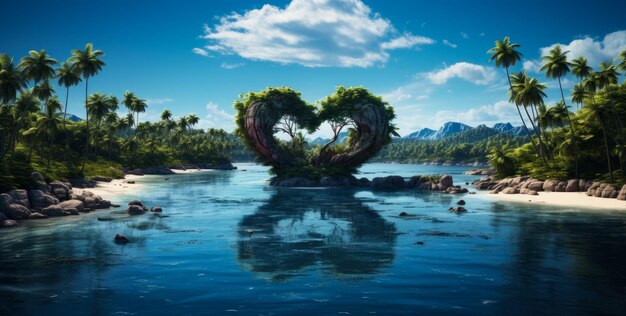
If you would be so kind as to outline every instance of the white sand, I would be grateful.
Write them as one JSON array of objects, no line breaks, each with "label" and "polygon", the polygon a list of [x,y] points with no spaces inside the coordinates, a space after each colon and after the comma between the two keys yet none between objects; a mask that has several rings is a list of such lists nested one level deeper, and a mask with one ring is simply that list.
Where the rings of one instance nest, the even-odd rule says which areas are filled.
[{"label": "white sand", "polygon": [[590,209],[621,210],[626,211],[626,201],[614,199],[593,197],[588,196],[583,192],[538,192],[539,195],[513,194],[490,194],[490,192],[480,193],[476,195],[498,201],[522,203],[531,205],[549,205],[575,207]]}]

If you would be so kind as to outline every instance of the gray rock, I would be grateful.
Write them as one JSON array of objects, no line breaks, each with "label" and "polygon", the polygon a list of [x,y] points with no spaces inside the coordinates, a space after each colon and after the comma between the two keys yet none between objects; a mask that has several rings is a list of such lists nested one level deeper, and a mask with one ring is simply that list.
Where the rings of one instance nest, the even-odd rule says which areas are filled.
[{"label": "gray rock", "polygon": [[464,208],[465,207],[459,206],[457,207],[453,207],[449,208],[450,211],[456,213],[463,213],[468,211]]},{"label": "gray rock", "polygon": [[28,219],[43,219],[48,218],[48,216],[40,213],[38,212],[34,212],[29,215]]},{"label": "gray rock", "polygon": [[36,181],[39,182],[45,182],[45,179],[43,175],[37,172],[33,172],[31,175],[31,178]]},{"label": "gray rock", "polygon": [[276,179],[274,180],[272,185],[280,187],[314,187],[318,185],[316,181],[307,178],[301,177],[292,177],[294,178],[280,179]]},{"label": "gray rock", "polygon": [[558,183],[554,190],[556,192],[566,192],[567,182],[563,181]]},{"label": "gray rock", "polygon": [[327,176],[325,176],[320,179],[320,186],[327,187],[336,187],[341,185],[339,181],[333,177]]},{"label": "gray rock", "polygon": [[84,197],[84,204],[86,208],[94,208],[97,203],[95,199],[91,197]]},{"label": "gray rock", "polygon": [[511,187],[505,187],[501,192],[501,193],[506,194],[515,194],[519,193],[519,190],[517,188]]},{"label": "gray rock", "polygon": [[150,210],[152,212],[162,212],[162,208],[159,206],[154,206],[156,207],[151,207]]},{"label": "gray rock", "polygon": [[68,209],[63,210],[71,215],[80,215],[79,211],[76,209],[72,208],[68,208]]},{"label": "gray rock", "polygon": [[128,203],[129,206],[134,205],[135,205],[139,206],[144,207],[143,203],[141,201],[137,200],[133,200]]},{"label": "gray rock", "polygon": [[113,179],[109,177],[103,176],[96,176],[92,178],[93,181],[104,182],[111,182]]},{"label": "gray rock", "polygon": [[440,190],[444,190],[453,185],[453,181],[452,176],[448,175],[443,175],[440,179],[439,183],[440,185]]},{"label": "gray rock", "polygon": [[0,211],[5,208],[14,203],[14,199],[8,194],[7,193],[4,193],[0,194]]},{"label": "gray rock", "polygon": [[422,182],[427,180],[423,180],[421,176],[417,175],[416,176],[412,176],[407,183],[407,188],[413,188],[418,186],[421,182]]},{"label": "gray rock", "polygon": [[617,197],[615,197],[619,200],[626,200],[626,183],[621,189],[619,192]]},{"label": "gray rock", "polygon": [[550,179],[545,181],[544,182],[543,187],[543,191],[550,192],[551,192],[555,191],[556,187],[559,183],[559,181],[557,180]]},{"label": "gray rock", "polygon": [[71,214],[70,213],[64,210],[64,209],[57,205],[50,205],[42,210],[41,213],[50,217],[66,216]]},{"label": "gray rock", "polygon": [[375,190],[391,190],[404,189],[406,185],[404,179],[400,176],[389,176],[385,177],[376,177],[370,182],[370,187]]},{"label": "gray rock", "polygon": [[[601,197],[604,198],[611,198],[611,196],[616,189],[613,185],[611,185],[607,184],[602,192]],[[615,198],[617,195],[618,194],[615,194]]]},{"label": "gray rock", "polygon": [[54,181],[50,183],[51,193],[61,201],[69,200],[71,197],[72,192],[71,187],[64,183],[59,181]]},{"label": "gray rock", "polygon": [[125,236],[121,234],[116,234],[114,238],[114,242],[117,244],[126,244],[130,242],[130,240]]},{"label": "gray rock", "polygon": [[13,198],[15,202],[21,201],[21,203],[20,204],[30,209],[31,205],[29,199],[28,193],[27,191],[22,189],[17,189],[19,190],[13,190],[9,192],[9,195]]},{"label": "gray rock", "polygon": [[39,210],[43,209],[49,206],[58,204],[61,202],[57,198],[47,194],[40,190],[30,190],[28,194],[29,196],[31,207],[32,209]]},{"label": "gray rock", "polygon": [[18,223],[14,220],[13,220],[8,219],[1,222],[0,223],[0,228],[6,228],[18,226]]},{"label": "gray rock", "polygon": [[65,210],[70,209],[75,209],[78,211],[83,211],[85,208],[85,203],[79,200],[69,200],[60,203],[59,206]]},{"label": "gray rock", "polygon": [[464,205],[467,203],[463,200],[459,200],[455,203],[458,205]]},{"label": "gray rock", "polygon": [[586,191],[587,180],[581,179],[580,178],[578,185],[579,191]]},{"label": "gray rock", "polygon": [[146,212],[146,208],[142,206],[136,205],[129,205],[127,211],[130,215],[140,215],[145,213]]},{"label": "gray rock", "polygon": [[580,180],[576,179],[570,179],[572,180],[568,180],[567,183],[566,187],[565,192],[578,192],[579,190],[579,188]]},{"label": "gray rock", "polygon": [[528,189],[533,190],[537,192],[539,191],[543,191],[543,187],[544,183],[543,181],[532,181],[527,187]]},{"label": "gray rock", "polygon": [[5,214],[0,212],[0,222],[1,222],[8,219]]},{"label": "gray rock", "polygon": [[1,210],[1,211],[8,219],[15,220],[27,219],[31,212],[28,208],[24,206],[19,204],[13,203],[6,207]]}]

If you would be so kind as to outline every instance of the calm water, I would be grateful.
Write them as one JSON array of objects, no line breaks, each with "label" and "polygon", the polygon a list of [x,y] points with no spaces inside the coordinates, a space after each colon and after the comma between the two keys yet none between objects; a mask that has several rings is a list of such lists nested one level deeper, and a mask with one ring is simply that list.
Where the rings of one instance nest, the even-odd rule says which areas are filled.
[{"label": "calm water", "polygon": [[[24,222],[21,229],[0,230],[0,315],[43,314],[137,315],[208,314],[272,315],[291,314],[311,315],[418,314],[626,314],[626,212],[523,206],[511,203],[493,202],[478,195],[464,195],[469,212],[458,216],[446,210],[461,197],[434,193],[373,193],[366,191],[307,189],[266,190],[263,183],[268,176],[264,167],[241,164],[236,172],[220,171],[165,177],[145,177],[136,182],[147,185],[145,190],[112,199],[122,205],[135,197],[148,205],[161,205],[167,217],[160,218],[148,214],[130,218],[111,209],[69,218]],[[458,184],[474,177],[461,175],[464,167],[370,164],[362,169],[363,176],[450,173]],[[112,242],[115,233],[126,234],[133,242],[123,247]],[[110,214],[117,219],[110,222],[97,222],[96,217]],[[398,218],[400,211],[414,216]]]}]

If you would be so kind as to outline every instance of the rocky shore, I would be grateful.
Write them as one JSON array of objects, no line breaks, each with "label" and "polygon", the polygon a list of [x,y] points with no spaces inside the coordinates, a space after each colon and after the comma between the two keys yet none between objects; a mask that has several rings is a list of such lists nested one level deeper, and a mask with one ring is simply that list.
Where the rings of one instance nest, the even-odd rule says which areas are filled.
[{"label": "rocky shore", "polygon": [[392,191],[409,189],[438,191],[452,194],[463,193],[467,193],[468,189],[453,185],[453,178],[449,175],[445,175],[438,177],[417,175],[406,179],[400,176],[375,177],[371,180],[364,178],[358,178],[351,176],[332,177],[328,176],[315,180],[302,177],[283,178],[275,177],[270,179],[268,185],[275,187],[341,187],[348,188],[352,187],[361,188],[368,188],[374,190]]},{"label": "rocky shore", "polygon": [[608,183],[598,182],[590,180],[579,179],[559,180],[553,179],[543,180],[534,179],[528,176],[519,176],[521,177],[508,178],[497,180],[493,177],[489,177],[474,181],[472,185],[476,186],[478,190],[490,190],[495,194],[499,193],[506,194],[517,194],[538,195],[538,192],[585,192],[587,196],[616,199],[621,200],[626,200],[626,184],[620,189]]},{"label": "rocky shore", "polygon": [[8,227],[17,226],[19,220],[27,220],[42,219],[50,217],[77,215],[84,212],[90,212],[99,209],[106,209],[116,205],[89,191],[84,190],[79,194],[74,193],[72,183],[68,182],[52,181],[47,184],[41,174],[34,172],[31,177],[37,184],[36,189],[26,190],[13,190],[7,193],[0,194],[0,227]]}]

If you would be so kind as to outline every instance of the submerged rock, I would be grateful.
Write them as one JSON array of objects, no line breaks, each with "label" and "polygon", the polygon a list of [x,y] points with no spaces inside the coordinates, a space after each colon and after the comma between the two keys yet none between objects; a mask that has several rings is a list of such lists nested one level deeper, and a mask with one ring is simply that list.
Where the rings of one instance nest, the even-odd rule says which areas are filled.
[{"label": "submerged rock", "polygon": [[152,212],[162,212],[162,208],[159,206],[154,206],[156,207],[151,207],[150,210]]},{"label": "submerged rock", "polygon": [[456,213],[460,213],[467,212],[467,210],[463,207],[459,206],[457,207],[453,207],[449,208],[449,211]]},{"label": "submerged rock", "polygon": [[392,190],[403,189],[407,186],[404,180],[401,176],[389,176],[385,177],[376,177],[370,182],[370,187],[375,190]]},{"label": "submerged rock", "polygon": [[126,244],[130,242],[130,240],[125,236],[121,234],[116,234],[114,238],[114,242],[117,244]]},{"label": "submerged rock", "polygon": [[455,203],[458,205],[464,205],[467,203],[463,200],[459,200]]},{"label": "submerged rock", "polygon": [[0,221],[0,228],[6,228],[18,226],[18,223],[14,220],[7,219],[3,221]]}]

